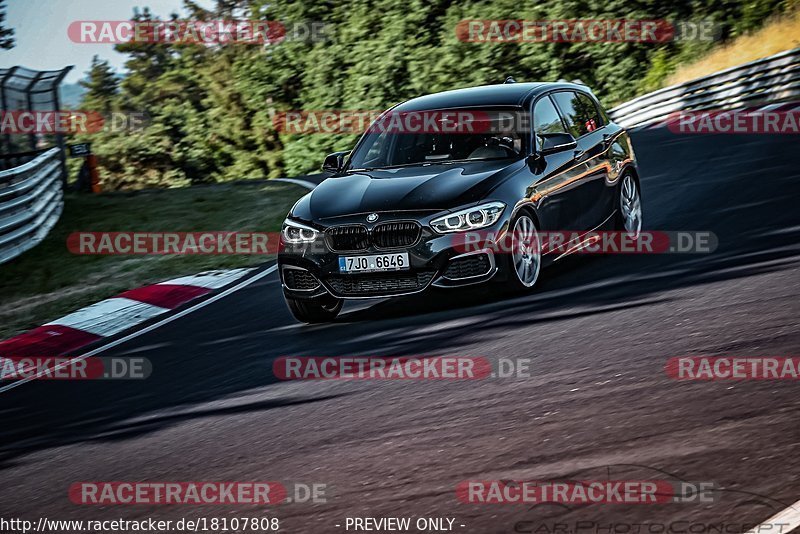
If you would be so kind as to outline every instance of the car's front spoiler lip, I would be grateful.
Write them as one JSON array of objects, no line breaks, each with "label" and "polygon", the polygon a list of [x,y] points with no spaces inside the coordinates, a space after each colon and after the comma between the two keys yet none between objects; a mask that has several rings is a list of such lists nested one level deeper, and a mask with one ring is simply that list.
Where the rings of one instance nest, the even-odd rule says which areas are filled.
[{"label": "car's front spoiler lip", "polygon": [[285,294],[293,298],[299,298],[306,299],[315,298],[327,294],[345,300],[358,300],[381,299],[409,296],[420,293],[432,287],[447,289],[451,289],[484,283],[490,281],[499,271],[498,267],[494,266],[489,272],[481,275],[459,279],[449,279],[437,272],[424,287],[410,291],[399,293],[367,295],[360,296],[344,295],[337,294],[324,280],[320,280],[321,285],[313,290],[293,290],[282,284],[283,289]]},{"label": "car's front spoiler lip", "polygon": [[435,274],[428,283],[424,287],[411,291],[398,293],[371,295],[357,296],[341,296],[337,294],[323,281],[323,285],[328,292],[328,293],[337,298],[349,300],[381,299],[408,296],[423,292],[431,286],[432,282],[435,278]]}]

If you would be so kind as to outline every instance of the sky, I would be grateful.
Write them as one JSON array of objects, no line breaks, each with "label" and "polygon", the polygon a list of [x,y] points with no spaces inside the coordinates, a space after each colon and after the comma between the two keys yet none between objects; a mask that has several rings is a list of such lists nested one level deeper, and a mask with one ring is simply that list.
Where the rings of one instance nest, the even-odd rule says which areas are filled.
[{"label": "sky", "polygon": [[[95,54],[107,60],[117,71],[121,71],[127,57],[114,51],[112,44],[78,44],[68,40],[67,29],[70,23],[77,20],[130,20],[134,7],[149,7],[152,12],[162,18],[167,18],[172,13],[184,14],[182,0],[7,0],[5,5],[7,10],[6,25],[14,29],[16,46],[8,51],[0,50],[0,67],[4,68],[19,65],[38,70],[56,70],[69,65],[75,65],[64,83],[74,83],[84,77]],[[213,0],[199,0],[198,4],[204,7],[211,7]]]}]

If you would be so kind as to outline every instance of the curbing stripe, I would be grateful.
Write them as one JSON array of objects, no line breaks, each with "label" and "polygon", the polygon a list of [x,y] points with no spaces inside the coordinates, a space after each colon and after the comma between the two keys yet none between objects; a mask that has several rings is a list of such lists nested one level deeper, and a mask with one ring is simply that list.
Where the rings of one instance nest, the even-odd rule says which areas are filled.
[{"label": "curbing stripe", "polygon": [[0,342],[0,352],[3,356],[24,357],[40,357],[53,356],[62,352],[69,352],[102,339],[102,337],[70,327],[57,325],[50,325],[39,327],[10,339]]},{"label": "curbing stripe", "polygon": [[230,284],[257,268],[242,268],[240,269],[209,271],[131,290],[81,309],[27,332],[4,341],[0,341],[0,355],[51,357],[61,355],[126,331],[137,325],[166,313],[184,304]]},{"label": "curbing stripe", "polygon": [[142,287],[122,293],[118,296],[164,308],[173,309],[187,302],[213,291],[208,288],[191,285],[176,285],[165,283],[153,285]]},{"label": "curbing stripe", "polygon": [[181,318],[191,313],[215,302],[267,276],[278,269],[276,264],[217,294],[191,307],[163,319],[155,323],[96,348],[86,353],[54,366],[36,375],[27,377],[0,387],[0,393],[3,393],[30,381],[37,379],[46,372],[51,373],[74,363],[88,358],[120,345],[130,340],[150,332],[164,325]]},{"label": "curbing stripe", "polygon": [[763,534],[767,533],[784,534],[788,534],[800,526],[800,501],[798,501],[788,507],[759,525],[748,531],[746,534]]},{"label": "curbing stripe", "polygon": [[240,268],[242,269],[222,270],[201,272],[195,275],[182,277],[163,282],[156,285],[187,285],[212,289],[217,289],[226,285],[246,274],[256,269],[253,268]]},{"label": "curbing stripe", "polygon": [[44,326],[55,325],[66,326],[87,332],[102,337],[108,337],[119,333],[132,326],[169,311],[169,309],[122,297],[115,297],[104,300],[49,323]]}]

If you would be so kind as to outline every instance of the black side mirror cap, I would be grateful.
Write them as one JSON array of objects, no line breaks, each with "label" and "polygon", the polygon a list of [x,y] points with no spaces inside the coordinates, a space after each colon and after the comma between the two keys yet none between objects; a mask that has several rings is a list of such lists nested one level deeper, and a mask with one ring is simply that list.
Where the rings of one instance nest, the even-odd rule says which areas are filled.
[{"label": "black side mirror cap", "polygon": [[328,155],[325,159],[322,166],[322,171],[337,173],[341,171],[344,167],[345,162],[346,158],[349,154],[349,151],[343,151],[341,152],[336,152]]},{"label": "black side mirror cap", "polygon": [[577,148],[577,143],[574,137],[568,133],[545,133],[537,135],[542,141],[542,145],[540,149],[540,154],[544,156]]}]

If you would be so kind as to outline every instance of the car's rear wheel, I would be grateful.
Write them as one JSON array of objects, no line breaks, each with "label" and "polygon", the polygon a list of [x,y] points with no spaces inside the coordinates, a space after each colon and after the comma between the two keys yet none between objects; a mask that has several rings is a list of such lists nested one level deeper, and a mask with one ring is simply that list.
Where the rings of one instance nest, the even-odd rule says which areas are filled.
[{"label": "car's rear wheel", "polygon": [[320,323],[332,321],[339,313],[343,305],[343,300],[329,295],[326,295],[312,299],[297,299],[285,298],[287,305],[293,316],[299,321],[307,323]]},{"label": "car's rear wheel", "polygon": [[632,174],[626,174],[621,180],[618,204],[618,211],[616,225],[617,230],[626,232],[636,239],[639,235],[642,227],[642,211],[641,196],[638,182]]},{"label": "car's rear wheel", "polygon": [[510,226],[510,230],[508,246],[510,250],[504,256],[507,282],[513,290],[524,290],[532,288],[536,283],[540,273],[542,260],[541,253],[541,241],[536,224],[530,216],[524,213],[513,220]]}]

